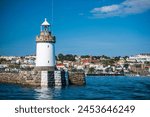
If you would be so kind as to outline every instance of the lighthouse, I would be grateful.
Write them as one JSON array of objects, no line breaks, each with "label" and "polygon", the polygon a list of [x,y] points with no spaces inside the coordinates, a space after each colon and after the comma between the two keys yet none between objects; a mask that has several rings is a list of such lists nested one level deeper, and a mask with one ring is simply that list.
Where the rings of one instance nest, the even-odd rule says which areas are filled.
[{"label": "lighthouse", "polygon": [[40,33],[37,37],[36,35],[36,65],[34,71],[33,78],[37,83],[41,83],[39,84],[41,87],[56,86],[62,86],[66,85],[66,82],[65,73],[66,72],[55,69],[56,68],[55,61],[55,43],[56,41],[55,36],[52,35],[50,29],[50,25],[47,20],[45,17],[45,21],[42,23],[40,29],[41,27]]},{"label": "lighthouse", "polygon": [[36,38],[36,69],[42,71],[55,71],[55,44],[56,40],[54,35],[53,37],[50,30],[50,24],[48,23],[46,17],[45,20],[41,25],[41,27],[40,36],[39,34]]}]

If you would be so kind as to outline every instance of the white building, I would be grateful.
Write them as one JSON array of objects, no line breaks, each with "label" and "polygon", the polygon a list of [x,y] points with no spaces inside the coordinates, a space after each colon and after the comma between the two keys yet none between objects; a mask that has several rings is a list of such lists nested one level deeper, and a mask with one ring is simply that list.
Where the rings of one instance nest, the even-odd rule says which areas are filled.
[{"label": "white building", "polygon": [[3,59],[1,58],[8,60],[19,59],[21,57],[13,56],[0,56],[0,59]]},{"label": "white building", "polygon": [[150,62],[150,54],[138,54],[140,55],[130,56],[127,60],[127,61],[134,62],[142,62],[143,63],[147,61],[148,62]]},{"label": "white building", "polygon": [[41,30],[40,35],[36,37],[36,69],[42,70],[46,70],[53,71],[55,70],[55,44],[54,46],[55,42],[55,36],[52,36],[50,30],[49,32],[49,28],[50,24],[47,21],[45,17],[45,21],[41,24]]}]

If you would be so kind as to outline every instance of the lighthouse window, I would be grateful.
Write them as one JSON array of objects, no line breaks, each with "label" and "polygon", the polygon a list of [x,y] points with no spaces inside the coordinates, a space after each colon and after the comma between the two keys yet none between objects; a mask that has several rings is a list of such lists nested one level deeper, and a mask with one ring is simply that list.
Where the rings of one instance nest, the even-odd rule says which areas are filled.
[{"label": "lighthouse window", "polygon": [[48,62],[49,64],[49,61]]},{"label": "lighthouse window", "polygon": [[49,49],[49,44],[48,47]]}]

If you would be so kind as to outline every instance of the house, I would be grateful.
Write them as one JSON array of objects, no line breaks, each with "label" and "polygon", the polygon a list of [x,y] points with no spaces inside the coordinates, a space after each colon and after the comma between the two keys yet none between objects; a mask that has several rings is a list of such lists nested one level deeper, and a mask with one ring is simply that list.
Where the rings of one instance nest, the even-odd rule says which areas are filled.
[{"label": "house", "polygon": [[140,55],[130,56],[127,60],[127,61],[136,62],[142,62],[142,63],[146,62],[150,62],[150,54],[138,54]]},{"label": "house", "polygon": [[62,63],[56,65],[56,66],[58,70],[67,70],[67,69],[64,64],[60,64]]}]

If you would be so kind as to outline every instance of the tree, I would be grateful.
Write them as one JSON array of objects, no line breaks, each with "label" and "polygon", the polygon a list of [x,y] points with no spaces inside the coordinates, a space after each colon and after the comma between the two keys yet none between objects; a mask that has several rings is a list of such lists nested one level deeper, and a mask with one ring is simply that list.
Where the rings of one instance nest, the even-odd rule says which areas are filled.
[{"label": "tree", "polygon": [[114,61],[119,61],[121,57],[122,56],[116,56],[118,57],[114,57]]},{"label": "tree", "polygon": [[90,58],[90,56],[88,55],[82,55],[81,58]]},{"label": "tree", "polygon": [[65,56],[65,60],[71,61],[75,61],[75,56],[71,54],[69,54]]},{"label": "tree", "polygon": [[150,65],[150,62],[149,61],[145,61],[144,64],[149,65]]},{"label": "tree", "polygon": [[93,74],[95,70],[92,66],[91,68],[89,68],[88,72],[89,74]]},{"label": "tree", "polygon": [[127,69],[128,69],[129,65],[130,64],[124,64],[124,68]]},{"label": "tree", "polygon": [[125,61],[126,59],[130,57],[128,56],[124,56],[125,57],[123,57]]},{"label": "tree", "polygon": [[58,56],[58,60],[62,61],[66,60],[71,61],[75,61],[75,55],[70,54],[64,55],[60,53]]},{"label": "tree", "polygon": [[103,55],[99,58],[110,59],[110,57]]},{"label": "tree", "polygon": [[20,57],[22,60],[26,58],[23,56]]},{"label": "tree", "polygon": [[112,65],[116,62],[112,59],[107,59],[109,60],[101,60],[101,63],[105,66]]},{"label": "tree", "polygon": [[7,60],[5,58],[1,58],[0,60],[0,64],[6,64]]},{"label": "tree", "polygon": [[59,55],[58,53],[58,60],[63,61],[64,59],[64,55],[60,53]]}]

